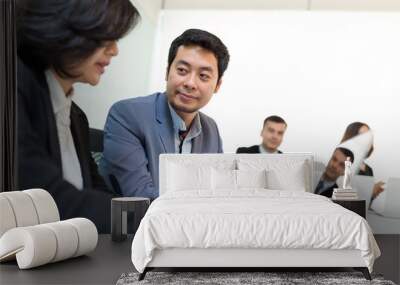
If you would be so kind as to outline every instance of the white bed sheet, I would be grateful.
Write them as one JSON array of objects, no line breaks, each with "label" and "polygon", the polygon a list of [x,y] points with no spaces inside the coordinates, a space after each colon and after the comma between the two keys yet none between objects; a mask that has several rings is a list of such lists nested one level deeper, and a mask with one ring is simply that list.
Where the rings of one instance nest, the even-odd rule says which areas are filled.
[{"label": "white bed sheet", "polygon": [[358,249],[367,266],[372,273],[373,261],[379,256],[380,252],[368,223],[360,216],[332,202],[326,197],[305,192],[256,189],[250,189],[238,191],[231,191],[227,190],[210,193],[195,191],[172,192],[164,194],[153,202],[141,222],[132,244],[132,261],[136,269],[141,273],[152,258],[155,249],[177,248],[267,248],[280,249],[284,248],[299,249]]}]

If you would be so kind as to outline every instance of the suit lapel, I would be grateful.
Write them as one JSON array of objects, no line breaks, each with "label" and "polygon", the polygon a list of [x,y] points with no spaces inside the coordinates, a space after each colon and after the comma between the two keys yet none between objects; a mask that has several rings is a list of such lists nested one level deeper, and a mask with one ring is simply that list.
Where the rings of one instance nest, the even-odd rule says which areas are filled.
[{"label": "suit lapel", "polygon": [[204,136],[203,135],[205,131],[205,128],[203,128],[203,121],[201,113],[199,112],[198,114],[200,118],[200,123],[202,131],[200,133],[197,137],[193,138],[192,142],[192,146],[191,153],[204,153],[203,148],[206,148],[205,143],[207,143],[203,140]]},{"label": "suit lapel", "polygon": [[166,94],[162,93],[157,95],[155,103],[156,110],[155,108],[156,123],[161,142],[166,153],[175,153],[174,137],[172,119],[168,105],[167,100]]},{"label": "suit lapel", "polygon": [[192,148],[191,153],[202,153],[203,140],[203,136],[201,133],[199,136],[195,137],[192,141]]},{"label": "suit lapel", "polygon": [[85,135],[82,132],[81,120],[79,112],[75,103],[72,103],[71,108],[70,118],[71,122],[71,131],[74,143],[78,158],[80,163],[84,187],[91,187],[90,171],[89,166],[89,159],[85,151],[85,146],[87,146],[89,142],[85,139]]}]

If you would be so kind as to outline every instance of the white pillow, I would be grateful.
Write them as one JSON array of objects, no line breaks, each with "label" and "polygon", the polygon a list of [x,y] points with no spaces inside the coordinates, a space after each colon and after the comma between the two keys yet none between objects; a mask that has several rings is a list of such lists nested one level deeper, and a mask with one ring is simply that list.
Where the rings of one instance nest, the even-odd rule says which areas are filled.
[{"label": "white pillow", "polygon": [[267,172],[267,189],[284,190],[297,190],[306,191],[311,188],[310,186],[312,182],[307,175],[311,170],[309,167],[309,161],[302,158],[286,158],[279,155],[275,155],[262,158],[257,158],[253,159],[247,158],[239,158],[237,161],[239,170],[261,170],[265,169]]},{"label": "white pillow", "polygon": [[187,167],[212,167],[218,169],[232,169],[232,170],[236,168],[236,161],[234,158],[226,157],[222,154],[163,154],[164,158],[167,168],[169,167],[169,164],[175,164],[184,165]]},{"label": "white pillow", "polygon": [[167,191],[181,191],[199,189],[205,189],[203,190],[211,189],[211,167],[199,166],[187,166],[183,164],[169,163],[168,166],[167,189]]},{"label": "white pillow", "polygon": [[212,168],[211,171],[211,182],[212,180],[211,186],[213,190],[236,190],[236,184],[237,186],[236,177],[236,170],[224,169],[220,169]]},{"label": "white pillow", "polygon": [[267,183],[266,170],[238,170],[236,171],[237,177],[237,188],[267,188]]},{"label": "white pillow", "polygon": [[308,185],[305,174],[305,163],[298,163],[294,164],[290,167],[278,169],[274,169],[266,170],[267,182],[267,189],[279,190],[302,191],[307,191],[307,185]]}]

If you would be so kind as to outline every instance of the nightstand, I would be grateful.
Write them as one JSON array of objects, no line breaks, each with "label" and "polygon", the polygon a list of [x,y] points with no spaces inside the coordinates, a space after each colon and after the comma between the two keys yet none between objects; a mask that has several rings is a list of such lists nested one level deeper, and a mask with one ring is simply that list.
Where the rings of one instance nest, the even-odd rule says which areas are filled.
[{"label": "nightstand", "polygon": [[118,242],[123,241],[127,239],[128,230],[128,215],[133,219],[129,223],[133,223],[133,233],[134,235],[139,226],[141,220],[144,216],[150,204],[150,198],[134,197],[119,197],[111,199],[111,233],[112,241]]},{"label": "nightstand", "polygon": [[358,214],[364,218],[365,220],[366,216],[366,202],[367,201],[358,199],[356,200],[336,200],[332,199],[333,202],[338,204],[345,208],[354,212]]}]

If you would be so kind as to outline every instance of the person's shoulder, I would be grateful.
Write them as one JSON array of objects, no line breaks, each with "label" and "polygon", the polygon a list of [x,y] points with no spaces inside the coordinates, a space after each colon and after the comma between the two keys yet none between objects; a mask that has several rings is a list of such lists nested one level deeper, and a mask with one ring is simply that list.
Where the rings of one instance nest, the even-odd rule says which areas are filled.
[{"label": "person's shoulder", "polygon": [[32,73],[32,71],[30,67],[19,57],[17,59],[17,67],[18,75],[25,75],[31,73]]},{"label": "person's shoulder", "polygon": [[331,198],[334,190],[334,189],[339,187],[338,186],[336,183],[334,185],[326,189],[322,192],[321,191],[320,195],[325,196],[329,198]]},{"label": "person's shoulder", "polygon": [[81,118],[87,122],[87,117],[84,111],[74,102],[72,102],[71,109],[71,116],[77,116]]},{"label": "person's shoulder", "polygon": [[71,112],[74,112],[79,115],[85,115],[84,111],[74,102],[72,102],[71,107]]},{"label": "person's shoulder", "polygon": [[17,58],[17,68],[18,74],[23,74],[23,75],[35,73],[34,68],[30,65],[25,62],[22,58],[18,57]]},{"label": "person's shoulder", "polygon": [[210,125],[213,126],[217,127],[217,125],[214,119],[207,115],[199,111],[199,114],[202,125],[205,123]]},{"label": "person's shoulder", "polygon": [[131,118],[136,117],[152,117],[155,109],[157,98],[164,93],[155,93],[150,95],[146,96],[130,98],[121,100],[114,103],[110,109],[109,113],[114,115],[127,116]]},{"label": "person's shoulder", "polygon": [[114,120],[119,121],[120,123],[124,122],[129,128],[132,128],[139,125],[146,124],[146,125],[153,121],[155,117],[155,109],[157,98],[164,93],[156,93],[151,95],[140,97],[138,97],[121,100],[113,104],[109,111],[108,118],[105,124],[108,124]]},{"label": "person's shoulder", "polygon": [[254,146],[246,147],[239,147],[236,152],[237,153],[259,153],[259,145],[252,145]]},{"label": "person's shoulder", "polygon": [[155,104],[157,96],[158,96],[162,93],[155,93],[150,95],[131,98],[120,100],[113,104],[112,109],[125,109],[138,108],[140,109],[144,107],[152,106]]},{"label": "person's shoulder", "polygon": [[45,87],[46,83],[44,75],[44,71],[34,67],[33,66],[28,64],[19,57],[17,59],[17,79],[19,83],[18,86],[18,90],[27,90],[29,94],[37,94],[34,92],[32,92],[32,89],[40,87]]},{"label": "person's shoulder", "polygon": [[236,153],[247,153],[246,149],[247,151],[247,147],[239,147],[238,149],[237,147]]}]

